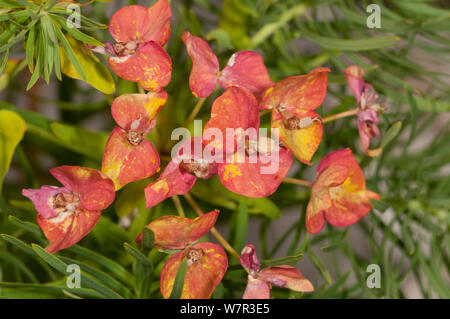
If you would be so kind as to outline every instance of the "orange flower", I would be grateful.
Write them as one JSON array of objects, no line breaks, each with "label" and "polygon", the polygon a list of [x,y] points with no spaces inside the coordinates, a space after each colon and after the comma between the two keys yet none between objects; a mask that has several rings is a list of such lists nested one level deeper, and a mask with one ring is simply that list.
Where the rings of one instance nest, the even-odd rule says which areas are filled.
[{"label": "orange flower", "polygon": [[[213,243],[203,242],[195,244],[195,242],[207,234],[214,225],[218,217],[219,211],[215,210],[193,219],[170,215],[161,217],[151,222],[147,227],[151,229],[155,235],[154,242],[154,248],[161,250],[181,250],[167,260],[161,271],[160,286],[161,293],[164,298],[168,298],[171,293],[177,273],[181,263],[186,260],[188,268],[185,277],[181,299],[203,299],[210,298],[214,290],[222,279],[226,271],[228,264],[228,259],[226,254],[222,247]],[[136,241],[141,242],[142,235]]]},{"label": "orange flower", "polygon": [[102,210],[106,208],[113,202],[115,195],[113,182],[102,173],[94,169],[75,166],[60,166],[50,170],[50,172],[56,179],[62,183],[64,187],[46,186],[42,186],[41,189],[23,189],[22,194],[30,199],[33,203],[38,213],[36,220],[51,244],[45,249],[51,253],[70,247],[80,241],[96,224],[100,218]]},{"label": "orange flower", "polygon": [[312,191],[311,198],[308,204],[306,214],[306,227],[308,232],[314,234],[319,232],[324,226],[325,219],[334,226],[348,226],[353,224],[366,215],[371,210],[371,205],[368,199],[379,199],[379,195],[371,191],[365,189],[365,181],[363,173],[350,149],[344,149],[332,152],[323,158],[319,164],[317,170],[317,178],[312,187]]},{"label": "orange flower", "polygon": [[[330,70],[327,68],[316,68],[306,75],[294,76],[283,79],[266,91],[259,106],[262,109],[272,109],[271,127],[277,129],[279,138],[298,160],[306,164],[311,165],[310,161],[321,141],[323,128],[320,116],[313,110],[321,105],[326,93],[328,79],[327,74]],[[273,130],[274,134],[277,134],[277,130]]]}]

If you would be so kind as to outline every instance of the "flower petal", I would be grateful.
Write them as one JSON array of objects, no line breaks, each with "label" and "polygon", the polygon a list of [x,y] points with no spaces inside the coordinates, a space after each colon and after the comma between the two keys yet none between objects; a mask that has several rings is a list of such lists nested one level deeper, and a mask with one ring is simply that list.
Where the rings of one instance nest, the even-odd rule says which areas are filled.
[{"label": "flower petal", "polygon": [[170,22],[172,15],[170,4],[168,0],[158,0],[155,4],[148,9],[148,18],[151,24],[151,28],[143,34],[143,38],[146,43],[151,40],[157,42],[160,46],[164,46],[167,42],[169,38],[171,29]]},{"label": "flower petal", "polygon": [[47,186],[43,186],[39,189],[22,189],[22,195],[28,198],[32,201],[35,208],[40,215],[44,218],[50,218],[58,216],[55,211],[51,202],[51,198],[60,193],[69,194],[73,192],[64,187]]},{"label": "flower petal", "polygon": [[150,41],[154,41],[163,47],[167,41],[170,34],[170,21],[172,14],[168,0],[158,0],[153,6],[149,8],[139,5],[132,5],[124,7],[115,12],[110,20],[109,29],[110,33],[116,41],[125,43],[138,40],[145,43]]},{"label": "flower petal", "polygon": [[112,70],[120,77],[129,81],[138,82],[141,87],[147,90],[155,91],[159,91],[170,82],[172,67],[172,63],[170,57],[162,47],[155,42],[151,41],[136,50],[136,54],[120,57],[112,56],[108,57],[108,62]]},{"label": "flower petal", "polygon": [[148,8],[140,5],[130,5],[120,9],[114,13],[110,20],[109,27],[109,31],[116,42],[129,43],[127,42],[143,39],[143,35],[151,28],[152,21],[148,19]]},{"label": "flower petal", "polygon": [[359,66],[355,65],[353,65],[346,68],[345,73],[348,85],[350,86],[351,90],[357,101],[357,104],[360,105],[362,92],[363,92],[365,85],[363,78],[365,72],[364,69]]},{"label": "flower petal", "polygon": [[317,168],[317,172],[316,175],[318,180],[321,174],[327,169],[331,166],[343,166],[347,168],[348,172],[348,176],[350,180],[350,183],[355,185],[355,189],[360,190],[365,188],[365,181],[363,173],[350,148],[343,149],[331,152],[324,157],[320,162]]},{"label": "flower petal", "polygon": [[271,195],[277,189],[288,172],[292,164],[292,157],[290,153],[287,149],[281,147],[278,152],[273,152],[270,157],[259,154],[256,163],[250,163],[250,159],[246,154],[244,160],[237,151],[231,160],[218,165],[218,174],[221,181],[227,189],[235,193],[248,197],[265,197]]},{"label": "flower petal", "polygon": [[159,171],[160,163],[160,159],[156,149],[149,140],[143,139],[138,146],[133,145],[128,141],[126,132],[119,127],[115,127],[108,140],[103,157],[102,166],[102,172],[111,179],[114,183],[116,190],[131,182],[149,177]]},{"label": "flower petal", "polygon": [[[202,249],[203,255],[199,260],[194,262],[188,267],[185,278],[181,299],[206,299],[210,298],[216,287],[222,279],[228,266],[228,259],[226,254],[222,247],[216,244],[207,242],[205,243],[199,243],[193,246],[194,249]],[[170,296],[178,269],[182,261],[185,257],[187,251],[182,251],[167,260],[161,272],[160,286],[162,297],[167,298]]]},{"label": "flower petal", "polygon": [[183,170],[181,170],[178,163],[171,160],[161,175],[158,180],[148,185],[145,189],[146,207],[147,209],[155,206],[167,198],[176,195],[182,195],[187,193],[193,186],[197,178],[197,177]]},{"label": "flower petal", "polygon": [[373,150],[369,150],[371,138],[381,135],[378,128],[378,118],[377,111],[369,108],[369,109],[360,110],[358,113],[358,126],[359,134],[362,146],[363,149],[366,155],[371,156],[377,156],[381,153],[382,149],[378,148]]},{"label": "flower petal", "polygon": [[272,113],[271,127],[279,130],[278,133],[276,130],[272,130],[273,134],[277,134],[280,140],[284,143],[287,148],[292,151],[295,157],[300,161],[308,165],[312,164],[310,161],[321,142],[323,131],[323,125],[318,114],[313,111],[294,109],[290,112],[298,119],[319,119],[312,122],[310,126],[306,128],[288,129],[284,124],[281,114],[277,110],[273,110]]},{"label": "flower petal", "polygon": [[241,253],[240,260],[241,265],[246,269],[251,272],[255,273],[259,272],[260,264],[256,255],[254,245],[250,244],[248,244],[242,249]]},{"label": "flower petal", "polygon": [[91,210],[93,211],[105,209],[114,201],[115,196],[114,183],[105,175],[101,172],[90,168],[75,166],[62,166],[50,169],[50,173],[68,189],[77,194],[80,195],[81,205],[87,210]]},{"label": "flower petal", "polygon": [[[363,173],[350,149],[349,148],[332,152],[323,158],[319,164],[317,170],[318,180],[329,178],[332,170],[339,170],[342,172],[335,175],[336,180],[327,187],[323,187],[318,189],[316,185],[313,186],[313,194],[307,209],[307,228],[310,233],[317,233],[323,227],[323,216],[327,219],[329,223],[335,226],[348,226],[356,222],[364,216],[370,211],[371,207],[369,199],[379,199],[379,195],[371,191],[365,190],[365,181]],[[347,178],[341,183],[344,167],[347,169]],[[320,228],[316,217],[320,214]],[[325,181],[319,182],[324,185]]]},{"label": "flower petal", "polygon": [[313,110],[322,104],[326,93],[328,78],[328,73],[331,69],[322,67],[314,69],[306,75],[294,76],[286,78],[276,83],[274,87],[268,89],[264,95],[260,104],[260,109],[272,109],[282,105],[298,109],[309,110]]},{"label": "flower petal", "polygon": [[88,234],[97,223],[101,216],[101,211],[92,211],[83,209],[83,210],[75,212],[65,212],[61,213],[56,217],[46,219],[40,215],[37,216],[37,221],[50,243],[51,244],[45,248],[48,252],[53,253],[71,246],[77,243]]},{"label": "flower petal", "polygon": [[248,90],[258,97],[262,95],[266,90],[274,85],[274,83],[270,78],[262,58],[258,53],[251,51],[238,51],[231,56],[226,66],[222,71],[219,80],[220,85],[225,89],[232,86],[236,86],[244,88]]},{"label": "flower petal", "polygon": [[379,200],[381,198],[378,194],[368,190],[354,191],[345,190],[345,186],[339,186],[339,188],[344,188],[342,197],[335,198],[331,197],[331,207],[326,210],[325,215],[328,222],[334,226],[338,226],[339,227],[352,225],[358,221],[368,213],[372,207],[370,203],[369,199],[375,199]]},{"label": "flower petal", "polygon": [[148,133],[149,130],[154,127],[156,122],[155,118],[161,108],[167,102],[167,94],[163,89],[159,92],[150,92],[147,94],[124,94],[119,96],[112,102],[111,109],[112,116],[118,125],[125,130]]},{"label": "flower petal", "polygon": [[304,277],[300,271],[294,267],[287,265],[281,265],[262,269],[259,273],[259,278],[260,278],[272,284],[283,288],[287,288],[296,291],[310,292],[314,290],[312,283]]},{"label": "flower petal", "polygon": [[155,249],[169,250],[184,249],[186,246],[195,242],[207,234],[214,225],[215,224],[219,214],[219,210],[214,210],[210,212],[194,219],[186,218],[174,215],[163,216],[152,221],[152,222],[146,226],[151,229],[155,234],[154,245]]},{"label": "flower petal", "polygon": [[[212,147],[217,151],[221,151],[225,149],[228,152],[234,152],[238,144],[243,139],[246,129],[253,129],[253,134],[257,136],[259,127],[260,119],[256,97],[247,90],[237,87],[230,87],[219,97],[214,101],[211,112],[211,117],[204,127],[204,143]],[[207,139],[208,132],[214,129],[219,129],[223,137],[218,139],[216,135],[214,139]],[[233,142],[227,140],[227,129],[230,133],[234,128],[235,134]],[[227,147],[227,143],[233,143],[231,147]],[[239,134],[236,129],[242,129]]]},{"label": "flower petal", "polygon": [[265,281],[260,279],[255,278],[250,275],[249,274],[247,285],[242,298],[245,299],[270,299],[270,288],[269,284]]},{"label": "flower petal", "polygon": [[192,93],[197,97],[203,98],[209,96],[215,89],[217,81],[217,75],[219,71],[219,63],[217,58],[209,46],[208,43],[199,37],[193,36],[185,30],[182,35],[182,39],[186,46],[188,53],[192,60],[192,69],[190,75],[189,82]]}]

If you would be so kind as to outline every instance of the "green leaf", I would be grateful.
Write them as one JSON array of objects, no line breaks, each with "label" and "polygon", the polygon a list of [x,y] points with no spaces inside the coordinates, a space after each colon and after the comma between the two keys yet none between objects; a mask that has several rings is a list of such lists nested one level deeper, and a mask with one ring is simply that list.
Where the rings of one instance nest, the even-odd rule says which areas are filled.
[{"label": "green leaf", "polygon": [[247,233],[248,227],[248,211],[246,203],[243,201],[241,201],[238,208],[237,215],[235,219],[236,222],[231,225],[234,230],[234,234],[233,247],[236,251],[241,251],[244,246],[246,242]]},{"label": "green leaf", "polygon": [[299,255],[292,256],[288,256],[280,258],[267,260],[263,260],[261,263],[261,268],[283,265],[289,265],[293,266],[297,263],[302,259],[304,255],[302,254],[297,254]]},{"label": "green leaf", "polygon": [[56,122],[50,124],[51,131],[59,138],[66,143],[70,144],[72,148],[76,148],[80,153],[88,156],[95,159],[101,159],[108,139],[108,135],[103,133],[91,131],[80,127]]},{"label": "green leaf", "polygon": [[152,268],[153,266],[151,261],[141,252],[129,244],[128,243],[124,243],[124,247],[128,254],[129,254],[136,259],[136,261],[147,267]]},{"label": "green leaf", "polygon": [[401,121],[397,121],[390,127],[384,135],[381,141],[381,147],[384,148],[392,141],[395,139],[395,138],[399,133],[402,127],[402,123]]},{"label": "green leaf", "polygon": [[132,281],[132,277],[130,273],[123,267],[119,264],[112,260],[102,255],[92,251],[86,248],[76,245],[75,245],[68,248],[67,250],[72,252],[80,256],[88,259],[104,267],[108,270],[117,278],[123,282],[127,284]]},{"label": "green leaf", "polygon": [[35,255],[35,254],[32,248],[27,244],[21,240],[13,236],[5,234],[0,234],[0,235],[4,240],[17,247],[23,251],[33,256]]},{"label": "green leaf", "polygon": [[266,24],[259,30],[253,36],[251,40],[253,47],[257,47],[265,40],[279,29],[284,26],[292,19],[296,17],[305,13],[308,7],[307,5],[302,3],[286,10],[282,13],[278,20],[274,22]]},{"label": "green leaf", "polygon": [[30,222],[23,221],[14,216],[10,215],[8,218],[10,222],[18,227],[23,229],[27,231],[32,233],[38,237],[42,237],[43,234],[38,225],[35,224]]},{"label": "green leaf", "polygon": [[90,44],[96,46],[104,46],[104,44],[103,43],[88,35],[84,33],[83,33],[76,28],[74,27],[69,27],[67,24],[67,20],[59,16],[54,14],[50,14],[50,16],[54,19],[69,33],[76,39],[82,42],[83,43]]},{"label": "green leaf", "polygon": [[218,28],[213,30],[206,34],[206,39],[210,41],[214,39],[217,43],[218,50],[225,49],[233,49],[234,47],[230,36],[227,31],[223,30],[223,29]]},{"label": "green leaf", "polygon": [[150,228],[146,227],[145,227],[143,231],[142,244],[142,248],[146,251],[148,252],[149,251],[153,248],[154,240],[155,236],[153,231]]},{"label": "green leaf", "polygon": [[187,270],[187,262],[184,258],[178,269],[175,279],[171,294],[170,293],[169,299],[180,299],[183,291],[184,283]]},{"label": "green leaf", "polygon": [[307,249],[307,254],[310,259],[315,267],[328,284],[332,284],[332,280],[331,276],[329,272],[320,258],[318,257],[310,246],[308,246]]},{"label": "green leaf", "polygon": [[[114,291],[107,287],[102,284],[95,279],[89,277],[83,274],[83,271],[81,274],[81,283],[85,286],[94,290],[104,295],[104,297],[112,299],[121,299],[124,298]],[[32,244],[33,249],[39,257],[40,257],[51,266],[57,270],[64,275],[67,275],[67,264],[54,255],[51,254],[44,249],[38,245]]]},{"label": "green leaf", "polygon": [[17,113],[10,111],[5,110],[1,110],[0,113],[0,190],[1,192],[4,177],[9,169],[13,154],[16,147],[23,137],[26,129],[26,125],[24,120]]},{"label": "green leaf", "polygon": [[86,45],[76,40],[71,35],[66,35],[68,42],[73,49],[73,54],[79,62],[81,71],[85,75],[80,75],[80,71],[74,64],[71,57],[66,50],[60,48],[61,72],[72,78],[82,80],[86,82],[96,89],[105,94],[112,94],[116,90],[114,81],[108,69],[97,59]]},{"label": "green leaf", "polygon": [[369,38],[355,39],[340,39],[321,36],[304,30],[303,34],[305,38],[312,42],[317,44],[327,49],[345,51],[363,51],[379,49],[395,45],[399,42],[400,38],[396,36],[382,36]]},{"label": "green leaf", "polygon": [[35,41],[35,37],[36,27],[33,26],[29,31],[26,42],[26,58],[28,66],[30,72],[33,72],[34,62],[34,55]]}]

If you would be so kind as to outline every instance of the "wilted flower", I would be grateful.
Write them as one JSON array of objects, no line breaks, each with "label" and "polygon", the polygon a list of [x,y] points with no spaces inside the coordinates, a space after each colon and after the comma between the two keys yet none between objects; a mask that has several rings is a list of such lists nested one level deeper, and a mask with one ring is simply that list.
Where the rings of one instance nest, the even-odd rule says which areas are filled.
[{"label": "wilted flower", "polygon": [[[188,268],[185,277],[181,299],[203,299],[210,298],[214,290],[222,279],[226,271],[228,264],[228,259],[226,254],[222,247],[213,243],[203,242],[195,244],[195,242],[207,234],[216,222],[219,212],[217,209],[194,219],[191,219],[173,215],[164,216],[154,220],[147,227],[151,229],[155,235],[154,242],[154,248],[161,250],[182,250],[167,260],[161,271],[160,286],[161,293],[164,298],[168,298],[171,293],[177,273],[181,263],[186,260]],[[138,242],[142,239],[140,235]]]},{"label": "wilted flower", "polygon": [[158,91],[164,87],[170,82],[172,67],[171,59],[162,47],[167,43],[170,33],[170,21],[172,14],[168,0],[158,0],[153,6],[149,8],[139,5],[133,5],[127,6],[115,12],[110,21],[109,30],[116,43],[114,45],[106,43],[104,47],[96,47],[92,50],[109,55],[108,62],[112,70],[120,77],[129,81],[138,82],[140,86],[147,90]]},{"label": "wilted flower", "polygon": [[311,165],[310,161],[321,141],[323,130],[322,120],[318,114],[313,111],[322,104],[327,90],[328,72],[331,70],[327,68],[317,68],[305,75],[287,77],[277,83],[265,93],[260,104],[260,109],[272,109],[272,117],[271,128],[279,128],[279,139],[285,144],[288,149],[292,151],[297,159],[306,164]]},{"label": "wilted flower", "polygon": [[69,247],[75,244],[83,238],[96,224],[100,218],[102,210],[106,208],[114,201],[115,195],[114,186],[113,182],[102,173],[94,169],[76,166],[60,166],[50,170],[50,173],[59,181],[63,184],[63,187],[49,186],[43,186],[39,189],[23,189],[22,194],[30,199],[33,203],[38,213],[37,217],[37,221],[50,243],[46,250],[52,253]]},{"label": "wilted flower", "polygon": [[197,36],[193,36],[187,30],[182,34],[182,38],[185,43],[193,64],[189,81],[191,90],[196,97],[206,97],[210,95],[216,87],[217,81],[225,89],[231,86],[237,86],[245,88],[257,96],[261,94],[273,85],[261,56],[255,52],[251,51],[239,51],[233,54],[229,60],[225,68],[220,72],[218,60],[206,41]]},{"label": "wilted flower", "polygon": [[335,151],[330,153],[322,159],[317,168],[317,179],[313,184],[311,197],[307,207],[306,218],[306,227],[308,232],[314,234],[319,232],[324,226],[325,219],[334,226],[348,226],[353,224],[366,215],[371,210],[371,205],[369,199],[379,199],[379,195],[371,191],[365,189],[365,181],[363,173],[350,149],[346,148],[341,150]]},{"label": "wilted flower", "polygon": [[270,290],[273,285],[283,288],[287,288],[295,291],[310,292],[314,290],[312,283],[302,275],[302,273],[296,268],[289,265],[283,265],[264,268],[260,270],[260,264],[256,256],[254,246],[248,243],[243,249],[241,253],[240,263],[248,271],[248,282],[242,299],[270,299]]},{"label": "wilted flower", "polygon": [[357,101],[358,107],[358,128],[361,142],[364,152],[369,156],[378,156],[382,150],[381,148],[370,150],[369,148],[371,139],[380,135],[378,127],[378,111],[383,110],[381,106],[376,101],[378,97],[373,88],[372,85],[365,83],[363,79],[364,71],[361,67],[354,65],[348,67],[345,71],[347,82],[351,89]]},{"label": "wilted flower", "polygon": [[112,179],[117,190],[124,186],[125,184],[151,176],[159,170],[160,164],[160,159],[157,151],[149,140],[144,138],[154,126],[156,121],[156,116],[160,109],[165,103],[167,99],[167,94],[164,90],[159,92],[151,92],[147,94],[125,94],[118,97],[113,101],[111,108],[112,115],[119,127],[114,128],[108,140],[103,157],[102,166],[102,172]]}]

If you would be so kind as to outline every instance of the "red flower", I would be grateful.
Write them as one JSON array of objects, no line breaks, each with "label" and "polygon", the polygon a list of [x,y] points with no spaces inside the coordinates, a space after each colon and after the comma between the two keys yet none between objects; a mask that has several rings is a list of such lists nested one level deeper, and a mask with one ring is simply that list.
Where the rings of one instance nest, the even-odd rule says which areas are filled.
[{"label": "red flower", "polygon": [[164,90],[157,93],[153,92],[146,94],[129,94],[121,95],[113,101],[111,108],[112,116],[120,127],[114,128],[108,140],[103,157],[102,166],[102,172],[112,179],[117,190],[124,186],[125,184],[151,176],[159,170],[160,164],[160,159],[158,154],[152,143],[148,140],[144,138],[154,126],[156,121],[156,116],[160,109],[165,103],[167,99],[167,94]]},{"label": "red flower", "polygon": [[225,153],[226,159],[224,163],[218,163],[218,174],[221,181],[226,188],[235,193],[249,197],[265,197],[275,192],[292,165],[292,157],[288,150],[275,144],[273,140],[267,137],[258,136],[259,132],[259,113],[256,98],[248,90],[238,87],[230,87],[213,103],[211,118],[204,128],[204,137],[210,129],[220,130],[222,136],[227,137],[227,130],[231,128],[236,130],[233,140],[222,139],[218,142],[216,138],[207,141],[217,152],[221,151]]},{"label": "red flower", "polygon": [[[310,161],[321,141],[323,128],[322,127],[322,121],[319,115],[313,111],[322,104],[326,93],[327,85],[327,74],[330,70],[327,68],[316,68],[306,75],[294,76],[286,78],[277,83],[265,93],[260,104],[260,109],[272,109],[272,128],[278,129],[279,139],[285,144],[288,149],[292,151],[297,159],[306,164],[311,165]],[[277,130],[273,130],[274,134],[277,134]]]},{"label": "red flower", "polygon": [[113,45],[105,43],[105,47],[99,47],[93,48],[94,51],[112,55],[107,59],[112,70],[120,77],[126,80],[136,82],[146,90],[159,91],[170,82],[172,67],[171,59],[162,47],[167,43],[170,33],[170,21],[172,14],[168,0],[158,0],[153,6],[149,8],[139,5],[133,5],[127,6],[115,12],[110,21],[109,30],[116,43]]},{"label": "red flower", "polygon": [[192,60],[193,65],[189,81],[191,90],[196,97],[206,97],[210,95],[216,87],[217,81],[225,89],[232,86],[238,86],[247,89],[257,96],[261,94],[274,84],[271,81],[261,56],[255,52],[249,51],[239,51],[233,54],[229,60],[225,68],[220,72],[218,59],[214,54],[206,41],[196,36],[192,36],[189,32],[185,31],[182,35],[182,39],[186,45],[188,53]]},{"label": "red flower", "polygon": [[177,156],[171,160],[157,180],[149,185],[145,188],[146,208],[151,208],[167,198],[176,195],[182,195],[187,193],[193,186],[198,178],[207,179],[217,173],[217,167],[216,163],[208,158],[203,157],[203,152],[205,148],[202,142],[201,138],[193,138],[183,142],[180,146],[177,152]]},{"label": "red flower", "polygon": [[[208,233],[215,223],[219,213],[217,209],[192,220],[187,218],[171,215],[161,217],[151,222],[148,226],[155,234],[154,244],[154,248],[161,250],[182,250],[167,260],[161,271],[160,284],[161,293],[165,299],[170,296],[178,269],[183,260],[187,261],[188,267],[185,278],[181,299],[203,299],[210,298],[214,290],[222,279],[226,271],[228,264],[228,259],[226,254],[222,247],[213,243],[194,243]],[[141,236],[137,239],[140,241]]]},{"label": "red flower", "polygon": [[45,249],[51,253],[70,247],[80,241],[97,223],[101,215],[101,210],[105,209],[114,201],[115,195],[113,182],[99,171],[89,168],[74,166],[60,166],[50,170],[50,173],[59,181],[63,184],[63,187],[47,186],[42,186],[41,189],[23,189],[22,194],[30,199],[33,203],[38,213],[36,220],[51,244]]},{"label": "red flower", "polygon": [[325,219],[331,224],[335,226],[348,226],[353,224],[366,215],[371,210],[371,205],[368,199],[379,199],[379,195],[371,191],[365,189],[365,181],[363,173],[350,149],[349,148],[332,152],[325,156],[319,164],[317,170],[317,178],[312,187],[312,192],[310,200],[307,207],[306,224],[307,231],[313,234],[318,233],[324,226]]},{"label": "red flower", "polygon": [[378,156],[382,150],[381,148],[370,150],[369,148],[371,139],[380,135],[378,128],[378,111],[382,110],[382,108],[376,101],[378,97],[372,86],[364,82],[363,78],[364,74],[364,70],[361,67],[354,65],[348,67],[345,71],[347,82],[351,89],[357,101],[358,107],[358,128],[361,142],[364,152],[369,156]]},{"label": "red flower", "polygon": [[269,299],[271,286],[274,285],[283,288],[287,288],[295,291],[310,292],[314,290],[313,286],[310,281],[303,276],[301,272],[294,267],[288,265],[284,265],[269,267],[260,270],[260,264],[256,256],[254,246],[248,243],[243,249],[241,253],[240,263],[248,272],[248,282],[242,299]]}]

